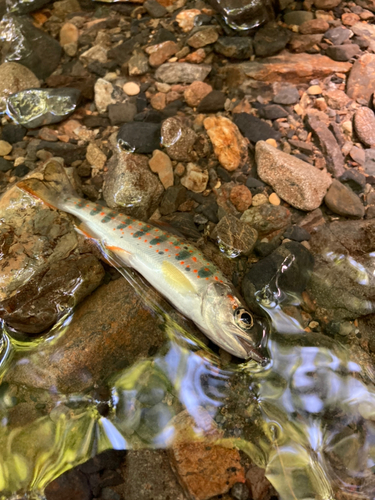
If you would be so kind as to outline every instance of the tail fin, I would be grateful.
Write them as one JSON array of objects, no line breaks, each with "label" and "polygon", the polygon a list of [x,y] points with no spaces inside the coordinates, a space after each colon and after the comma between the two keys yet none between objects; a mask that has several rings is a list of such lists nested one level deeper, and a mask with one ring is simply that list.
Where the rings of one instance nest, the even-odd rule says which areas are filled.
[{"label": "tail fin", "polygon": [[28,193],[34,197],[39,199],[52,208],[64,209],[64,205],[66,198],[75,196],[73,189],[67,176],[64,169],[58,161],[51,159],[46,165],[43,173],[44,175],[44,181],[34,178],[25,179],[17,183],[17,187]]}]

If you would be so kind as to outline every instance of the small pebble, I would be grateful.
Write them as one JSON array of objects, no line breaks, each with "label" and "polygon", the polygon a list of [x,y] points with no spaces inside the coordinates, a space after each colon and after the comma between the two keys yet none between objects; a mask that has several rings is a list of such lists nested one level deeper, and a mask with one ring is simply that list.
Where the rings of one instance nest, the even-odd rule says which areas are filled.
[{"label": "small pebble", "polygon": [[10,144],[6,141],[0,140],[0,156],[2,157],[8,155],[12,150],[12,145]]},{"label": "small pebble", "polygon": [[254,207],[262,205],[268,202],[268,200],[267,196],[261,193],[260,193],[253,196],[252,201],[252,206],[254,206]]},{"label": "small pebble", "polygon": [[308,88],[307,93],[310,95],[319,95],[323,93],[322,88],[318,85],[313,85]]},{"label": "small pebble", "polygon": [[277,148],[277,141],[275,139],[271,138],[270,138],[265,141],[265,142],[274,147]]},{"label": "small pebble", "polygon": [[272,193],[269,197],[268,200],[271,204],[276,206],[280,205],[280,199],[276,193]]},{"label": "small pebble", "polygon": [[123,90],[127,95],[132,96],[138,95],[140,91],[140,89],[139,85],[134,82],[128,82],[123,85]]}]

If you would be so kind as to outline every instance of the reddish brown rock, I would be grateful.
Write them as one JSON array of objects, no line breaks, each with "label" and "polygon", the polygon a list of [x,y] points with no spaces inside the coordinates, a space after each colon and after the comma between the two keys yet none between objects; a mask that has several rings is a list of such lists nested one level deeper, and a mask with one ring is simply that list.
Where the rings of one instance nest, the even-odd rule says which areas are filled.
[{"label": "reddish brown rock", "polygon": [[312,79],[317,79],[324,78],[336,72],[343,73],[349,72],[352,64],[344,62],[336,62],[329,58],[321,55],[291,54],[288,52],[283,52],[276,56],[257,61],[243,63],[236,66],[247,76],[256,80],[268,82],[276,82],[280,81],[294,83],[308,82]]},{"label": "reddish brown rock", "polygon": [[316,53],[320,50],[317,44],[319,44],[324,36],[321,34],[302,35],[296,34],[292,36],[292,37],[288,45],[291,51],[296,52],[294,53],[311,52]]},{"label": "reddish brown rock", "polygon": [[183,60],[189,63],[196,64],[200,64],[204,61],[206,57],[206,53],[204,49],[202,48],[199,49],[187,55],[185,59]]},{"label": "reddish brown rock", "polygon": [[325,197],[325,203],[332,212],[343,216],[355,218],[363,218],[365,211],[363,204],[358,196],[348,187],[336,180],[334,180]]},{"label": "reddish brown rock", "polygon": [[347,95],[344,91],[337,89],[333,89],[335,90],[331,90],[324,92],[324,96],[326,100],[329,107],[336,110],[341,110],[348,106],[353,102]]},{"label": "reddish brown rock", "polygon": [[212,86],[204,82],[196,81],[191,84],[184,92],[184,97],[186,102],[189,106],[194,107],[198,106],[202,99],[212,91]]},{"label": "reddish brown rock", "polygon": [[249,208],[252,202],[252,195],[250,190],[246,186],[242,185],[236,185],[231,191],[230,196],[230,200],[239,212],[243,212]]},{"label": "reddish brown rock", "polygon": [[365,145],[369,147],[375,146],[375,116],[373,111],[369,108],[365,107],[360,107],[356,112],[354,116],[354,124],[355,130],[361,142]]},{"label": "reddish brown rock", "polygon": [[174,181],[173,172],[172,162],[167,154],[159,150],[155,150],[152,157],[149,161],[150,168],[153,172],[158,174],[159,178],[165,189],[173,185]]},{"label": "reddish brown rock", "polygon": [[194,20],[197,15],[201,14],[201,11],[197,9],[184,9],[176,16],[176,20],[179,26],[184,32],[188,32],[192,30],[194,27]]},{"label": "reddish brown rock", "polygon": [[312,20],[304,22],[303,24],[299,26],[299,33],[307,35],[308,34],[316,34],[325,33],[329,28],[329,26],[328,22],[322,19],[312,19]]},{"label": "reddish brown rock", "polygon": [[233,171],[239,167],[244,165],[248,158],[247,147],[247,142],[241,134],[237,126],[231,121],[225,117],[217,116],[204,119],[204,126],[209,136],[214,147],[214,151],[219,161],[224,168],[229,171]]},{"label": "reddish brown rock", "polygon": [[272,485],[269,481],[265,476],[265,470],[260,468],[253,464],[246,473],[246,482],[251,492],[252,498],[254,500],[264,500],[269,497],[273,489]]},{"label": "reddish brown rock", "polygon": [[150,102],[151,105],[154,109],[159,110],[159,111],[164,109],[166,105],[166,94],[161,92],[159,92],[157,93],[151,97]]},{"label": "reddish brown rock", "polygon": [[188,45],[196,49],[198,49],[214,43],[216,42],[219,36],[217,29],[213,26],[208,26],[210,27],[205,27],[194,33],[187,41]]},{"label": "reddish brown rock", "polygon": [[171,57],[178,51],[178,47],[176,43],[172,41],[166,41],[159,44],[148,47],[146,51],[149,55],[149,64],[153,67],[157,67],[161,65],[165,62]]},{"label": "reddish brown rock", "polygon": [[360,21],[360,17],[357,14],[353,13],[344,13],[341,17],[342,22],[345,26],[349,26],[350,27],[354,25],[358,22]]},{"label": "reddish brown rock", "polygon": [[314,4],[317,9],[328,10],[330,10],[338,6],[341,2],[341,0],[314,0]]},{"label": "reddish brown rock", "polygon": [[374,92],[375,84],[375,54],[365,54],[358,60],[354,64],[348,79],[346,92],[349,97],[355,100],[359,98],[364,99],[370,104],[371,97]]},{"label": "reddish brown rock", "polygon": [[[202,409],[195,420],[185,410],[174,418],[175,438],[171,449],[172,465],[176,472],[182,485],[192,499],[197,500],[207,500],[212,497],[226,493],[236,483],[245,481],[244,470],[240,460],[240,456],[237,450],[214,444],[216,440],[221,438],[221,434],[207,413]],[[194,442],[199,433],[203,433],[204,438]]]}]

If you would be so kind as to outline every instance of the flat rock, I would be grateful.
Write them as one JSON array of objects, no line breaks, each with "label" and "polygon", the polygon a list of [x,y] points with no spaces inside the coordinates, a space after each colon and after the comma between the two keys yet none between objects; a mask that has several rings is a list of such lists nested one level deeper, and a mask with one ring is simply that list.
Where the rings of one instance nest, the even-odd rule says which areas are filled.
[{"label": "flat rock", "polygon": [[105,113],[109,105],[115,102],[113,98],[112,99],[112,94],[114,89],[112,84],[106,80],[99,78],[96,82],[94,87],[95,95],[95,99],[94,97],[96,107],[99,113]]},{"label": "flat rock", "polygon": [[277,90],[273,98],[273,102],[279,104],[286,105],[290,105],[298,103],[300,99],[300,96],[298,90],[294,85],[288,84],[281,84]]},{"label": "flat rock", "polygon": [[332,212],[343,216],[355,218],[362,218],[365,213],[365,209],[359,197],[348,187],[336,180],[334,180],[325,197],[325,203]]},{"label": "flat rock", "polygon": [[317,55],[309,54],[290,54],[290,52],[284,52],[276,56],[257,61],[242,63],[237,66],[245,75],[255,80],[269,82],[284,82],[295,83],[308,82],[313,79],[322,79],[334,73],[346,73],[350,71],[351,67],[351,63],[337,62],[333,62],[329,57],[318,54]]},{"label": "flat rock", "polygon": [[309,164],[297,158],[282,152],[265,142],[261,141],[256,144],[256,155],[257,171],[260,178],[265,182],[270,185],[281,198],[291,205],[301,210],[311,211],[319,207],[332,181],[331,177],[326,172],[318,170]]},{"label": "flat rock", "polygon": [[223,252],[232,257],[236,257],[239,255],[243,255],[247,256],[252,252],[258,237],[258,232],[248,224],[238,219],[232,215],[228,214],[222,218],[211,233],[211,238],[216,241]]},{"label": "flat rock", "polygon": [[120,128],[117,135],[117,140],[121,148],[125,151],[146,154],[151,153],[156,149],[160,149],[161,134],[160,129],[160,124],[156,123],[138,122],[131,123],[125,123]]},{"label": "flat rock", "polygon": [[375,176],[375,150],[373,149],[366,149],[365,152],[365,162],[363,166],[364,168],[365,173],[369,175]]},{"label": "flat rock", "polygon": [[325,124],[313,115],[311,113],[308,117],[308,123],[318,140],[322,152],[326,155],[327,169],[335,177],[340,177],[344,172],[344,158],[340,148],[334,136]]},{"label": "flat rock", "polygon": [[165,83],[173,84],[174,83],[192,83],[195,81],[203,81],[209,74],[212,68],[210,65],[204,64],[199,64],[199,65],[187,63],[164,63],[155,71],[155,78]]},{"label": "flat rock", "polygon": [[124,103],[108,104],[108,112],[109,118],[111,125],[120,125],[124,123],[129,123],[133,121],[135,116],[137,113],[137,108],[135,104],[128,101]]},{"label": "flat rock", "polygon": [[312,34],[304,35],[300,34],[296,34],[291,37],[289,44],[288,42],[288,47],[292,52],[297,53],[307,52],[310,53],[315,53],[319,50],[316,48],[323,38],[323,34]]},{"label": "flat rock", "polygon": [[123,209],[126,214],[142,220],[147,220],[153,213],[157,207],[164,190],[162,185],[156,175],[150,171],[147,157],[132,153],[119,152],[114,164],[110,167],[106,176],[103,191],[103,196],[107,204],[110,208]]},{"label": "flat rock", "polygon": [[4,111],[6,107],[6,100],[11,94],[33,87],[39,87],[39,80],[31,70],[21,64],[14,62],[7,62],[0,65],[0,110]]},{"label": "flat rock", "polygon": [[360,52],[360,47],[356,44],[344,44],[340,45],[334,46],[329,46],[326,50],[326,54],[332,59],[336,61],[347,61],[352,58]]},{"label": "flat rock", "polygon": [[325,32],[324,37],[335,45],[340,45],[348,41],[351,35],[351,31],[348,29],[340,26],[340,27],[331,28]]},{"label": "flat rock", "polygon": [[375,54],[365,54],[355,62],[349,75],[347,82],[347,87],[346,92],[349,97],[355,100],[359,98],[364,99],[370,104],[371,97],[374,91],[375,85]]},{"label": "flat rock", "polygon": [[314,0],[314,4],[317,9],[328,10],[332,9],[338,6],[341,2],[341,0]]},{"label": "flat rock", "polygon": [[258,110],[259,116],[268,120],[273,120],[286,117],[290,115],[289,114],[286,110],[285,108],[276,104],[268,104]]},{"label": "flat rock", "polygon": [[289,25],[295,25],[299,26],[303,24],[312,20],[313,20],[314,16],[312,12],[300,10],[295,10],[293,11],[287,12],[284,16],[284,22]]},{"label": "flat rock", "polygon": [[213,26],[206,26],[199,29],[193,34],[188,38],[187,42],[192,48],[198,49],[214,43],[218,40],[219,35],[217,29]]},{"label": "flat rock", "polygon": [[186,102],[189,106],[194,107],[198,106],[202,99],[206,96],[213,90],[211,85],[200,81],[196,81],[191,84],[184,92],[184,97]]},{"label": "flat rock", "polygon": [[354,124],[355,130],[361,142],[365,145],[369,147],[375,146],[375,115],[373,111],[369,108],[365,107],[361,107],[355,112],[354,119]]},{"label": "flat rock", "polygon": [[206,189],[209,178],[207,170],[203,170],[196,164],[189,162],[186,167],[186,171],[185,175],[181,179],[181,184],[185,187],[190,191],[197,193],[202,193]]},{"label": "flat rock", "polygon": [[226,57],[236,59],[248,59],[253,53],[253,46],[251,38],[247,37],[235,37],[223,36],[218,39],[214,46],[214,51],[225,56]]},{"label": "flat rock", "polygon": [[272,56],[284,49],[289,41],[291,36],[290,32],[286,29],[281,27],[275,23],[269,23],[257,30],[253,41],[253,45],[255,54],[259,57],[267,57]]},{"label": "flat rock", "polygon": [[228,171],[232,171],[245,164],[248,158],[247,145],[246,141],[235,124],[227,118],[219,116],[206,118],[204,121],[204,126],[213,145],[215,154],[217,157],[221,165]]},{"label": "flat rock", "polygon": [[328,22],[322,19],[314,19],[306,21],[299,26],[299,33],[302,34],[315,34],[326,33],[328,29],[329,31],[329,26]]},{"label": "flat rock", "polygon": [[182,161],[190,161],[194,160],[196,156],[193,147],[197,139],[197,135],[191,128],[184,125],[180,119],[175,117],[171,117],[163,122],[161,129],[161,142],[168,154],[173,160]]},{"label": "flat rock", "polygon": [[269,124],[262,120],[250,114],[246,113],[236,113],[233,120],[238,127],[241,133],[251,142],[256,143],[259,141],[264,141],[271,138],[276,140],[280,140],[280,133],[273,129]]},{"label": "flat rock", "polygon": [[361,37],[367,41],[368,45],[369,48],[373,51],[375,51],[375,26],[372,24],[359,22],[355,24],[350,28],[353,33],[359,37]]},{"label": "flat rock", "polygon": [[218,90],[213,90],[203,98],[200,102],[197,108],[197,113],[214,113],[223,110],[226,99],[226,97],[224,93]]},{"label": "flat rock", "polygon": [[291,221],[291,215],[289,210],[281,205],[277,206],[265,203],[255,207],[251,207],[243,213],[240,220],[247,223],[252,227],[257,230],[260,238],[273,233],[276,233],[290,225]]}]

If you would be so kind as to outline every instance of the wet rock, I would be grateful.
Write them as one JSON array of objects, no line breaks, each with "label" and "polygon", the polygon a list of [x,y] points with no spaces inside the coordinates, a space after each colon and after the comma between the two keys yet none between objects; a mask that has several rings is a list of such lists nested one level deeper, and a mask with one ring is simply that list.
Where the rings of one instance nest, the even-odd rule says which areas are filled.
[{"label": "wet rock", "polygon": [[262,120],[250,114],[246,113],[236,113],[233,120],[243,135],[251,142],[256,143],[259,141],[264,141],[271,138],[276,140],[280,139],[280,134],[272,128],[269,124]]},{"label": "wet rock", "polygon": [[123,90],[127,96],[138,96],[136,95],[140,94],[140,87],[136,82],[128,81],[123,86]]},{"label": "wet rock", "polygon": [[[194,420],[185,409],[172,420],[175,431],[175,437],[171,449],[172,466],[175,470],[182,485],[192,499],[197,500],[207,500],[213,496],[226,493],[236,483],[245,481],[244,473],[239,454],[237,450],[218,445],[214,442],[221,437],[221,433],[203,408]],[[199,442],[192,439],[198,432],[201,437]]]},{"label": "wet rock", "polygon": [[67,45],[75,44],[77,45],[79,37],[79,31],[77,27],[72,23],[66,22],[68,23],[64,23],[60,30],[60,34],[59,35],[60,39],[60,43],[63,48]]},{"label": "wet rock", "polygon": [[347,170],[339,179],[341,183],[348,185],[354,192],[358,193],[362,192],[365,187],[366,183],[366,176],[356,170],[352,169],[353,170]]},{"label": "wet rock", "polygon": [[257,171],[260,178],[265,182],[271,185],[277,194],[284,200],[296,208],[303,210],[310,211],[319,207],[332,181],[330,176],[326,172],[318,170],[307,163],[297,158],[282,152],[265,142],[261,141],[256,144],[256,155]]},{"label": "wet rock", "polygon": [[319,34],[305,35],[301,35],[295,34],[297,35],[293,35],[287,47],[292,51],[296,53],[306,52],[311,53],[316,53],[320,50],[316,48],[322,39],[323,35]]},{"label": "wet rock", "polygon": [[91,500],[93,496],[89,484],[87,477],[81,472],[74,469],[66,472],[47,485],[45,492],[46,498],[48,500],[62,500],[68,498],[72,500]]},{"label": "wet rock", "polygon": [[275,19],[275,5],[271,0],[247,2],[239,4],[232,0],[219,1],[215,0],[210,0],[211,6],[223,16],[227,24],[232,28],[236,30],[250,30]]},{"label": "wet rock", "polygon": [[144,154],[152,153],[156,149],[160,149],[160,124],[156,123],[138,122],[126,123],[120,127],[117,136],[117,140],[121,148],[126,151]]},{"label": "wet rock", "polygon": [[30,69],[16,62],[7,62],[0,65],[0,110],[4,111],[6,107],[6,100],[10,95],[31,87],[39,87],[39,80]]},{"label": "wet rock", "polygon": [[163,185],[164,189],[168,189],[169,187],[173,186],[174,180],[172,163],[168,155],[163,152],[159,150],[155,150],[152,157],[149,161],[149,165],[152,172],[157,173],[159,177],[160,181]]},{"label": "wet rock", "polygon": [[112,94],[114,89],[112,84],[106,80],[99,78],[96,82],[94,87],[95,95],[95,99],[94,97],[96,107],[99,113],[106,113],[108,106],[115,102],[112,98]]},{"label": "wet rock", "polygon": [[183,186],[179,185],[180,186],[174,186],[167,188],[163,195],[160,203],[159,210],[162,215],[167,215],[171,214],[177,210],[180,205],[186,201],[186,190]]},{"label": "wet rock", "polygon": [[122,43],[121,44],[111,48],[108,52],[108,58],[113,60],[120,66],[128,62],[131,56],[131,55],[137,44],[137,37],[131,37],[131,38]]},{"label": "wet rock", "polygon": [[195,157],[193,147],[197,137],[196,133],[190,128],[183,124],[181,120],[177,118],[171,117],[164,121],[161,128],[162,144],[171,158],[178,161],[192,161]]},{"label": "wet rock", "polygon": [[339,45],[343,44],[348,41],[351,35],[351,34],[350,30],[340,26],[341,27],[332,28],[326,31],[324,35],[324,37],[335,45]]},{"label": "wet rock", "polygon": [[[7,11],[13,13],[22,14],[26,14],[40,9],[49,2],[46,0],[35,0],[24,2],[17,0],[10,0],[7,4]],[[1,12],[1,16],[3,16],[4,12]]]},{"label": "wet rock", "polygon": [[25,136],[27,132],[26,128],[20,125],[11,124],[7,124],[3,126],[1,138],[6,141],[12,144],[22,141],[22,140]]},{"label": "wet rock", "polygon": [[224,93],[220,91],[216,90],[212,90],[211,92],[204,97],[200,102],[197,108],[197,113],[214,113],[223,110],[226,99],[226,97]]},{"label": "wet rock", "polygon": [[247,147],[247,143],[239,131],[236,125],[227,118],[219,116],[206,118],[204,121],[204,126],[213,145],[215,154],[217,157],[221,165],[228,171],[232,171],[245,164],[248,158]]},{"label": "wet rock", "polygon": [[282,84],[273,98],[273,102],[278,104],[289,105],[295,104],[299,102],[300,98],[299,93],[297,89],[294,85],[286,84]]},{"label": "wet rock", "polygon": [[202,192],[206,189],[209,178],[207,170],[203,170],[197,165],[193,163],[188,163],[186,167],[186,171],[185,175],[181,179],[181,184],[189,190],[198,193]]},{"label": "wet rock", "polygon": [[194,21],[196,16],[202,13],[201,12],[201,11],[197,9],[185,9],[178,14],[177,13],[176,20],[179,26],[185,33],[191,31],[194,27],[195,26]]},{"label": "wet rock", "polygon": [[57,67],[60,61],[62,49],[59,43],[49,35],[43,31],[35,27],[26,15],[21,17],[9,16],[3,19],[4,24],[3,27],[5,39],[10,36],[9,42],[16,39],[18,43],[8,44],[2,54],[6,61],[10,61],[17,60],[17,62],[28,68],[35,74],[37,78],[46,79]]},{"label": "wet rock", "polygon": [[280,118],[284,118],[290,115],[289,114],[282,106],[281,106],[274,104],[269,104],[259,109],[259,116],[268,120],[274,120]]},{"label": "wet rock", "polygon": [[237,59],[247,59],[253,54],[253,50],[252,39],[245,37],[233,37],[225,36],[219,38],[214,46],[214,51],[225,56],[225,57]]},{"label": "wet rock", "polygon": [[294,260],[288,269],[283,272],[278,281],[278,285],[282,292],[288,292],[294,296],[300,296],[308,285],[314,264],[314,256],[303,245],[295,241],[291,241],[280,246],[269,255],[251,266],[250,270],[245,274],[242,285],[242,291],[244,298],[251,309],[263,315],[265,314],[259,307],[255,297],[255,292],[260,290],[266,285],[271,283],[275,292],[274,278],[276,273],[280,268],[285,258],[290,255],[294,256]]},{"label": "wet rock", "polygon": [[178,50],[178,46],[175,42],[171,41],[167,41],[162,43],[148,47],[146,51],[149,55],[149,62],[150,66],[154,67],[158,67],[164,63],[175,54]]},{"label": "wet rock", "polygon": [[[325,33],[329,30],[329,26],[328,22],[322,19],[313,19],[302,23],[299,27],[299,33],[304,35]],[[324,37],[327,38],[327,36]]]},{"label": "wet rock", "polygon": [[158,67],[155,73],[155,78],[165,83],[173,84],[174,83],[192,83],[195,81],[204,81],[212,69],[210,65],[204,64],[199,65],[187,63],[166,63]]},{"label": "wet rock", "polygon": [[267,58],[261,61],[246,62],[236,66],[244,75],[256,80],[268,82],[284,82],[295,83],[308,82],[313,79],[322,79],[335,73],[346,73],[350,71],[351,67],[351,63],[337,62],[333,63],[329,57],[318,54],[315,55],[282,53],[276,56]]},{"label": "wet rock", "polygon": [[291,36],[289,31],[273,23],[270,23],[259,29],[256,33],[253,41],[253,45],[255,54],[259,57],[267,57],[272,56],[284,49],[289,41]]},{"label": "wet rock", "polygon": [[[375,49],[375,26],[372,24],[359,22],[351,26],[351,31],[357,36],[353,38],[353,42],[357,38],[359,42],[360,47],[365,49],[369,47],[373,52]],[[368,45],[363,47],[363,44]]]},{"label": "wet rock", "polygon": [[375,176],[375,151],[372,149],[369,149],[365,150],[365,162],[363,166],[364,168],[365,173],[372,176]]},{"label": "wet rock", "polygon": [[155,0],[146,0],[143,4],[144,7],[152,18],[161,18],[166,15],[167,11],[165,7]]},{"label": "wet rock", "polygon": [[198,49],[214,43],[218,40],[219,35],[217,29],[213,25],[208,27],[203,27],[197,30],[193,35],[188,38],[187,42],[192,48]]},{"label": "wet rock", "polygon": [[[372,261],[371,253],[375,250],[375,229],[374,220],[362,221],[337,221],[322,226],[313,234],[309,243],[315,258],[315,266],[308,289],[309,294],[319,307],[318,314],[323,318],[325,323],[330,320],[339,321],[345,319],[351,320],[372,313],[372,303],[375,291],[375,284],[373,274],[366,272],[364,276],[359,269],[369,269]],[[362,279],[366,279],[366,287],[362,283]]]},{"label": "wet rock", "polygon": [[344,172],[344,158],[335,138],[326,125],[312,114],[308,115],[308,123],[318,140],[321,150],[326,156],[327,170],[335,177],[340,177]]},{"label": "wet rock", "polygon": [[13,168],[13,164],[12,163],[8,161],[3,158],[0,158],[0,171],[2,172],[6,172],[12,169]]},{"label": "wet rock", "polygon": [[272,486],[268,479],[265,476],[265,469],[252,465],[249,469],[246,474],[246,482],[250,485],[251,497],[255,500],[263,500],[270,496],[272,490]]},{"label": "wet rock", "polygon": [[90,143],[87,148],[86,157],[87,160],[90,165],[95,168],[101,170],[103,169],[107,160],[107,157],[95,143]]},{"label": "wet rock", "polygon": [[252,195],[250,190],[246,186],[242,185],[238,185],[233,187],[230,193],[230,200],[235,207],[239,212],[243,212],[249,208],[252,202]]},{"label": "wet rock", "polygon": [[359,46],[355,44],[342,44],[344,45],[330,46],[326,49],[326,54],[332,59],[336,61],[347,61],[353,57],[360,52]]},{"label": "wet rock", "polygon": [[306,22],[313,20],[314,16],[315,15],[311,12],[299,10],[294,10],[296,11],[291,11],[285,14],[284,17],[284,22],[289,25],[295,25],[299,26],[305,23]]},{"label": "wet rock", "polygon": [[338,6],[341,2],[341,0],[314,0],[314,4],[317,9],[328,10],[332,9]]},{"label": "wet rock", "polygon": [[0,157],[2,157],[8,155],[12,150],[12,145],[6,141],[0,140]]},{"label": "wet rock", "polygon": [[336,180],[334,180],[329,190],[328,191],[324,201],[330,210],[335,213],[343,216],[357,218],[362,218],[365,213],[364,207],[359,197],[348,187]]},{"label": "wet rock", "polygon": [[130,102],[124,102],[126,103],[108,104],[108,112],[109,118],[111,125],[120,125],[124,123],[129,123],[133,121],[135,116],[137,113],[137,109],[136,105]]},{"label": "wet rock", "polygon": [[375,54],[365,54],[358,60],[354,64],[348,78],[346,92],[349,97],[355,100],[359,98],[365,99],[369,105],[375,83]]},{"label": "wet rock", "polygon": [[303,228],[295,225],[290,227],[285,231],[283,236],[291,240],[299,242],[306,241],[310,240],[311,236],[310,233]]},{"label": "wet rock", "polygon": [[259,237],[260,238],[279,231],[280,230],[285,228],[290,225],[291,217],[289,210],[282,206],[277,206],[266,203],[255,207],[252,207],[245,211],[241,217],[241,221],[245,222],[258,231]]},{"label": "wet rock", "polygon": [[189,106],[194,107],[198,106],[204,97],[208,95],[213,90],[211,85],[200,81],[196,81],[191,84],[184,92],[184,97],[186,102]]},{"label": "wet rock", "polygon": [[69,143],[55,142],[41,141],[37,147],[37,151],[44,150],[51,152],[54,156],[63,158],[66,165],[71,165],[75,161],[84,159],[86,154],[86,146],[80,146],[73,144]]},{"label": "wet rock", "polygon": [[105,180],[103,191],[103,196],[107,204],[111,208],[122,208],[127,214],[142,220],[147,220],[153,213],[157,207],[164,190],[157,176],[150,171],[147,157],[135,154],[130,154],[125,152],[121,152],[117,154],[116,163],[108,171]]},{"label": "wet rock", "polygon": [[61,89],[38,89],[24,90],[8,96],[6,112],[15,122],[28,128],[34,128],[60,122],[74,112],[78,104],[80,96],[79,90],[63,88]]},{"label": "wet rock", "polygon": [[228,214],[222,218],[211,233],[211,238],[216,241],[223,252],[229,255],[234,256],[243,255],[248,256],[252,252],[258,237],[257,231],[248,224],[238,219],[232,215]]},{"label": "wet rock", "polygon": [[361,142],[365,145],[369,147],[375,146],[375,117],[374,112],[370,109],[366,107],[361,107],[355,112],[354,119],[354,124],[355,130]]},{"label": "wet rock", "polygon": [[145,74],[150,70],[147,57],[143,52],[139,52],[131,57],[128,62],[128,67],[129,75],[132,76],[140,76]]}]

